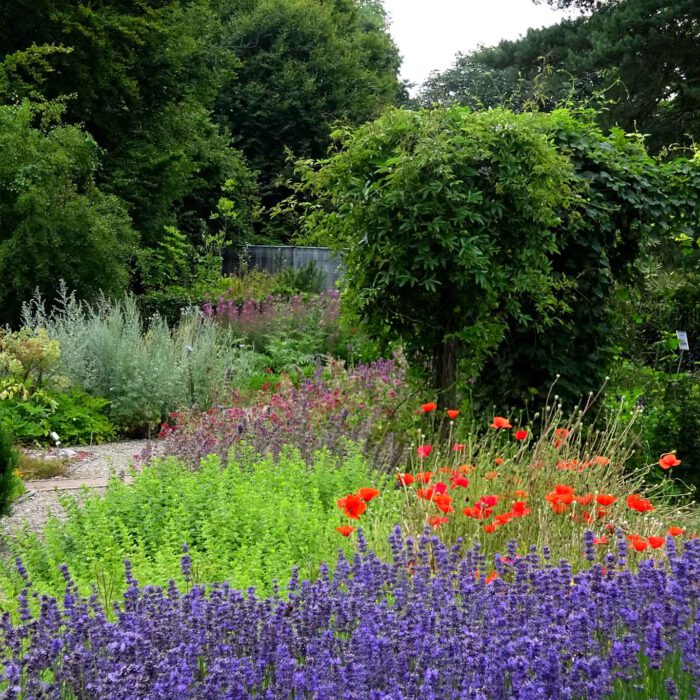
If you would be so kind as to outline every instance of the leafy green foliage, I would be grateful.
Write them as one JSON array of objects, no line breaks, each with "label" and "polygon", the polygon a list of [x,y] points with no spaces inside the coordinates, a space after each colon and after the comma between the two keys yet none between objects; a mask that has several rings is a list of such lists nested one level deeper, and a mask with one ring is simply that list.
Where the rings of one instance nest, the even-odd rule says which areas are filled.
[{"label": "leafy green foliage", "polygon": [[634,419],[634,431],[638,436],[638,446],[629,466],[636,468],[649,463],[655,464],[660,455],[674,451],[681,464],[664,473],[660,468],[652,473],[658,480],[672,478],[679,484],[679,492],[694,491],[695,500],[700,500],[700,375],[697,370],[693,372],[679,372],[674,369],[662,370],[623,360],[615,369],[608,392],[608,401],[625,419],[630,420],[635,411],[640,410]]},{"label": "leafy green foliage", "polygon": [[[550,95],[549,108],[567,94],[567,81],[571,89],[567,95],[577,101],[585,101],[602,90],[609,102],[599,116],[599,123],[605,128],[618,125],[625,130],[649,134],[649,147],[654,152],[679,143],[689,146],[700,134],[698,130],[700,103],[700,64],[697,59],[697,24],[700,19],[700,5],[694,0],[615,0],[605,3],[591,0],[556,0],[560,6],[577,5],[593,14],[564,21],[551,27],[529,30],[524,38],[514,41],[504,41],[495,47],[478,50],[465,59],[461,59],[443,77],[432,80],[426,91],[438,99],[445,94],[440,85],[454,88],[448,99],[468,104],[478,94],[492,95],[497,89],[472,78],[475,67],[493,75],[497,84],[506,76],[517,76],[530,86],[543,78],[545,90]],[[521,85],[512,79],[505,92],[518,96]],[[543,76],[543,65],[563,71]]]},{"label": "leafy green foliage", "polygon": [[18,479],[15,474],[19,459],[19,455],[17,451],[13,446],[13,438],[12,433],[8,427],[4,424],[0,415],[0,518],[9,512],[10,505],[16,494]]},{"label": "leafy green foliage", "polygon": [[608,371],[618,342],[612,329],[616,317],[612,312],[615,283],[632,279],[639,254],[666,224],[666,211],[671,209],[663,170],[646,152],[641,139],[626,136],[618,129],[605,137],[591,119],[577,119],[562,111],[556,111],[542,123],[558,151],[569,159],[574,169],[573,187],[577,200],[568,210],[560,212],[560,220],[555,229],[558,250],[551,257],[553,273],[561,283],[558,295],[562,311],[546,336],[528,323],[511,322],[505,341],[493,355],[480,378],[483,400],[490,405],[493,396],[519,404],[536,396],[543,399],[551,382],[560,374],[556,392],[567,400],[577,401],[581,395],[597,389]]},{"label": "leafy green foliage", "polygon": [[551,257],[559,248],[554,231],[562,209],[570,203],[571,167],[548,142],[546,115],[516,115],[501,109],[476,114],[462,108],[415,112],[393,110],[353,133],[336,133],[342,148],[328,159],[302,168],[303,190],[318,197],[317,209],[307,210],[306,227],[311,234],[345,253],[347,300],[361,316],[374,336],[400,340],[406,345],[407,357],[419,360],[432,374],[434,386],[447,393],[445,399],[453,405],[457,359],[469,362],[468,372],[478,371],[486,358],[499,345],[511,321],[545,327],[556,303],[555,291],[559,284],[552,274]]},{"label": "leafy green foliage", "polygon": [[39,389],[26,398],[11,398],[0,401],[0,421],[5,421],[14,434],[17,440],[26,443],[54,443],[50,433],[56,432],[64,445],[77,445],[103,442],[114,438],[115,430],[105,414],[110,402],[106,399],[93,397],[78,389],[72,389],[66,392]]},{"label": "leafy green foliage", "polygon": [[[233,179],[243,191],[251,177],[229,140],[211,121],[209,111],[222,81],[231,75],[237,64],[234,54],[221,48],[219,19],[209,0],[168,0],[156,3],[109,1],[96,4],[84,2],[57,3],[20,1],[3,6],[0,17],[0,57],[10,55],[11,67],[19,54],[24,64],[41,59],[36,79],[28,81],[35,94],[46,100],[65,99],[67,122],[83,125],[104,151],[103,166],[99,174],[102,187],[128,202],[134,223],[146,245],[155,245],[166,225],[178,226],[196,241],[208,224],[225,181]],[[238,200],[242,210],[244,197]]]},{"label": "leafy green foliage", "polygon": [[56,280],[62,278],[84,298],[93,298],[101,290],[108,294],[123,291],[128,278],[128,263],[135,239],[123,202],[96,187],[93,175],[98,164],[96,144],[79,127],[58,125],[34,126],[34,110],[26,102],[18,106],[0,106],[0,279],[0,323],[13,323],[18,320],[22,302],[37,288],[47,299],[54,300]]},{"label": "leafy green foliage", "polygon": [[[131,486],[113,479],[104,496],[91,495],[82,506],[71,500],[64,501],[69,515],[65,523],[51,519],[42,537],[27,533],[9,545],[14,555],[21,556],[37,590],[58,593],[65,587],[58,567],[65,562],[82,591],[87,593],[95,582],[104,601],[108,603],[123,590],[123,560],[128,557],[139,581],[165,585],[172,579],[184,586],[180,565],[183,542],[188,545],[195,581],[207,583],[226,580],[239,589],[254,586],[262,593],[270,593],[274,581],[286,582],[294,565],[299,566],[302,578],[317,575],[320,562],[334,562],[338,548],[346,543],[334,529],[344,521],[335,502],[340,495],[355,491],[362,486],[384,487],[384,480],[376,476],[357,452],[341,462],[320,452],[310,467],[294,450],[285,451],[278,464],[273,458],[260,458],[245,450],[235,453],[225,466],[216,457],[204,460],[199,471],[191,471],[174,459],[159,460],[136,475]],[[11,560],[4,561],[0,578],[0,600],[10,598],[21,585]],[[387,517],[395,515],[388,506]]]},{"label": "leafy green foliage", "polygon": [[[264,204],[276,204],[285,191],[279,184],[284,177],[288,149],[297,156],[321,157],[326,151],[332,126],[337,122],[357,124],[377,116],[384,107],[395,104],[401,90],[397,77],[399,54],[389,35],[385,18],[378,4],[350,0],[261,0],[226,0],[222,4],[226,47],[242,62],[235,78],[224,84],[216,108],[217,117],[227,126],[255,169],[259,171]],[[270,236],[282,225],[273,220],[268,224]],[[289,237],[290,231],[278,231],[279,236]]]},{"label": "leafy green foliage", "polygon": [[[619,288],[613,300],[612,314],[616,355],[626,360],[656,370],[671,372],[692,368],[694,352],[700,344],[700,277],[695,272],[672,269],[658,261],[646,264],[642,274],[635,284]],[[675,330],[682,330],[687,333],[692,353],[686,353],[679,366],[678,343]]]}]

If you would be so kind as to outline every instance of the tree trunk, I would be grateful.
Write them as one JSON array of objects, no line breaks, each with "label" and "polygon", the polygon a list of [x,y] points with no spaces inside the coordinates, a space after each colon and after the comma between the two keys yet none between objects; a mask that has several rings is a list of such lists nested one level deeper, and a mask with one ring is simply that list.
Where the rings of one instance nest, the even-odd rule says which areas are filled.
[{"label": "tree trunk", "polygon": [[436,354],[435,373],[435,385],[438,395],[438,404],[441,409],[448,409],[456,407],[457,397],[457,368],[458,340],[454,339],[445,339],[439,347]]}]

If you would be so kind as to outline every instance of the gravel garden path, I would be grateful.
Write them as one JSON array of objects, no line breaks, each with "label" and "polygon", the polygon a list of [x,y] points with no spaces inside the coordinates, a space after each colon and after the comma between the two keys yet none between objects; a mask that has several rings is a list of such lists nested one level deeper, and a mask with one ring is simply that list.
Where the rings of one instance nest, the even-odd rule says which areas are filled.
[{"label": "gravel garden path", "polygon": [[[70,448],[74,455],[69,458],[68,468],[64,476],[50,479],[24,482],[28,491],[13,504],[12,511],[9,516],[0,520],[0,538],[15,531],[27,523],[32,530],[40,531],[47,519],[50,513],[60,518],[64,512],[59,502],[60,497],[68,494],[79,495],[84,486],[91,491],[103,492],[111,475],[115,474],[125,480],[129,480],[129,466],[134,463],[134,456],[141,452],[148,444],[148,440],[131,440],[104,444]],[[56,450],[46,450],[43,455],[55,454]]]}]

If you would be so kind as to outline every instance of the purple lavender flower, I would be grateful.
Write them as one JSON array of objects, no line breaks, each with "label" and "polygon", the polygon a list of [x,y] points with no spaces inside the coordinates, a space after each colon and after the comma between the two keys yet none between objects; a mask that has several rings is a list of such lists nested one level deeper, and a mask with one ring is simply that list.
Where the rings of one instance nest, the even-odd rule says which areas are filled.
[{"label": "purple lavender flower", "polygon": [[[648,689],[649,674],[657,674],[655,687],[666,687],[669,697],[696,697],[700,689],[699,644],[700,542],[689,540],[671,563],[641,565],[637,571],[612,570],[603,576],[598,564],[573,576],[567,562],[556,566],[521,557],[490,585],[473,569],[486,563],[477,548],[458,556],[427,531],[415,544],[396,529],[390,537],[392,561],[385,562],[364,547],[350,562],[341,555],[332,576],[325,566],[315,581],[300,580],[295,571],[285,597],[258,598],[253,591],[239,592],[224,584],[193,586],[185,592],[131,583],[113,619],[92,599],[78,597],[68,576],[64,603],[47,597],[24,619],[0,618],[0,692],[3,698],[96,697],[107,700],[131,698],[296,698],[369,700],[535,698],[600,700],[610,696],[616,683]],[[673,624],[667,624],[670,607],[674,610]]]}]

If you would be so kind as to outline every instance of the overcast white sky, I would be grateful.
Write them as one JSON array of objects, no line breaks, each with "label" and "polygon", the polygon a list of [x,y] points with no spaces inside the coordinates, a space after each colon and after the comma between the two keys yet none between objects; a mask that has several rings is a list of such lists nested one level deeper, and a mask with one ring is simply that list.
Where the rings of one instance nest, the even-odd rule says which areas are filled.
[{"label": "overcast white sky", "polygon": [[403,57],[402,77],[414,83],[421,83],[433,69],[445,69],[453,63],[456,53],[467,53],[482,44],[486,46],[494,45],[502,39],[515,39],[526,33],[528,28],[552,25],[567,15],[562,12],[553,10],[547,5],[534,5],[531,0],[384,0],[384,6],[390,17],[392,34]]}]

